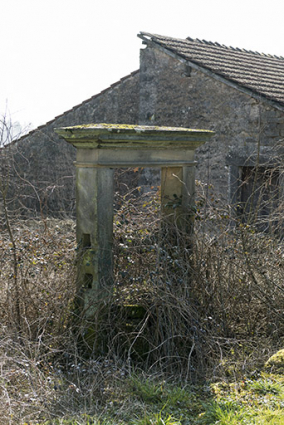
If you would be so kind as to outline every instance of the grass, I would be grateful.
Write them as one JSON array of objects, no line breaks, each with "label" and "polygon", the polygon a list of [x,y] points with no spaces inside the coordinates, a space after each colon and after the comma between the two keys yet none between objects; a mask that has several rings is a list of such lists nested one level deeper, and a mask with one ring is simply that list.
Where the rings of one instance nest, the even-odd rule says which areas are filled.
[{"label": "grass", "polygon": [[153,377],[146,378],[141,375],[135,374],[126,378],[118,389],[118,382],[111,388],[100,413],[93,416],[82,414],[75,417],[56,419],[37,423],[41,425],[130,425],[210,425],[267,424],[280,425],[284,423],[284,377],[277,375],[260,374],[259,378],[252,380],[244,378],[242,381],[231,383],[223,381],[213,384],[205,384],[197,386],[185,385],[169,382]]},{"label": "grass", "polygon": [[[74,223],[70,221],[48,220],[44,222],[13,222],[14,246],[5,230],[0,235],[0,423],[4,425],[145,425],[284,424],[283,374],[259,373],[268,357],[283,346],[283,296],[284,268],[283,245],[272,239],[266,239],[249,228],[242,227],[236,232],[226,230],[226,222],[221,218],[219,239],[212,239],[199,229],[193,256],[181,236],[176,247],[159,240],[159,226],[146,211],[130,213],[129,207],[120,211],[114,223],[117,239],[114,248],[114,265],[115,285],[106,309],[98,310],[101,315],[86,327],[81,317],[75,316],[74,301],[76,286],[74,264],[76,256]],[[101,335],[93,339],[98,322]],[[136,316],[130,320],[130,311]]]}]

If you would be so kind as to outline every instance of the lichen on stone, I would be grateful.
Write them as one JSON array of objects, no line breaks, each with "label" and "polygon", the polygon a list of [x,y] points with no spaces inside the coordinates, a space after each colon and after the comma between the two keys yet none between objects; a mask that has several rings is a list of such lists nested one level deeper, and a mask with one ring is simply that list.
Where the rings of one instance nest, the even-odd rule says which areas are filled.
[{"label": "lichen on stone", "polygon": [[129,124],[121,124],[99,123],[91,124],[78,125],[70,127],[64,127],[64,130],[73,130],[88,129],[92,129],[96,130],[105,129],[108,131],[115,131],[119,132],[125,130],[131,130],[139,133],[140,132],[150,131],[159,132],[159,131],[164,132],[172,131],[175,132],[194,132],[213,133],[209,130],[195,129],[191,129],[182,127],[152,126],[143,125]]},{"label": "lichen on stone", "polygon": [[265,368],[268,369],[270,369],[269,368],[273,370],[273,372],[284,373],[284,349],[281,349],[269,358],[267,362],[265,364]]}]

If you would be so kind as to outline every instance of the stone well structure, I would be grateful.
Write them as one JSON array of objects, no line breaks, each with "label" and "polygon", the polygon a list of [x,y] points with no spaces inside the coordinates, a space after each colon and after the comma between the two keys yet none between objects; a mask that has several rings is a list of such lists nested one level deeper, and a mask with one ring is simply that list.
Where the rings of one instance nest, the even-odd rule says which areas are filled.
[{"label": "stone well structure", "polygon": [[[171,220],[175,220],[177,226],[182,227],[184,221],[178,219],[185,215],[189,215],[194,202],[195,182],[195,169],[194,152],[196,148],[204,143],[214,134],[210,131],[183,128],[112,124],[90,124],[55,129],[56,133],[77,148],[76,167],[76,190],[77,238],[79,259],[78,264],[78,284],[81,289],[80,293],[89,316],[93,311],[92,305],[103,299],[106,290],[112,283],[113,200],[113,178],[114,168],[133,167],[161,167],[161,212]],[[171,199],[179,199],[178,216],[176,208],[171,208]]]}]

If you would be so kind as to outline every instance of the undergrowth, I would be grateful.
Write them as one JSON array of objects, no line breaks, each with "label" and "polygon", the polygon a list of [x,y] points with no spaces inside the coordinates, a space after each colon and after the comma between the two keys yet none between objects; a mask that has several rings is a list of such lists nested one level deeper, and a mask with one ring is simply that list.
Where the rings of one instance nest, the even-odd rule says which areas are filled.
[{"label": "undergrowth", "polygon": [[137,197],[128,194],[117,200],[118,207],[114,220],[114,286],[107,289],[108,295],[92,320],[86,320],[76,308],[75,227],[72,220],[16,220],[11,214],[2,226],[0,245],[1,284],[0,375],[0,422],[4,424],[152,424],[243,424],[283,423],[283,377],[261,374],[263,365],[270,355],[283,346],[283,283],[284,257],[282,240],[274,233],[261,233],[255,225],[241,222],[232,225],[229,208],[221,206],[212,189],[201,186],[195,213],[195,233],[188,235],[174,227],[161,223],[158,196]]}]

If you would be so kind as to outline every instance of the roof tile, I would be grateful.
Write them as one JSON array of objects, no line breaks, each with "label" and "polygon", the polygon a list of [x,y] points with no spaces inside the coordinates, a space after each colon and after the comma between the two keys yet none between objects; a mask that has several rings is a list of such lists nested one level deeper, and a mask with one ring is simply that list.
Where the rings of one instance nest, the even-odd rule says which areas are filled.
[{"label": "roof tile", "polygon": [[284,58],[276,56],[262,54],[237,48],[228,47],[220,44],[192,38],[180,39],[153,34],[145,33],[141,33],[141,37],[154,43],[184,59],[210,71],[241,87],[249,90],[253,93],[258,95],[284,106]]}]

